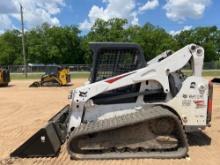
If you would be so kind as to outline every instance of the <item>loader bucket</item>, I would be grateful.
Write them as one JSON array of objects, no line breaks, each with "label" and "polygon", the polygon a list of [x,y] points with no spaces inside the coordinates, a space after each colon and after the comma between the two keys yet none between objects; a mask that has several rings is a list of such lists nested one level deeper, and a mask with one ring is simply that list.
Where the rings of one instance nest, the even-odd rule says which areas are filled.
[{"label": "loader bucket", "polygon": [[218,78],[216,77],[212,79],[211,82],[213,83],[220,84],[220,78]]},{"label": "loader bucket", "polygon": [[31,87],[40,87],[41,86],[40,82],[36,82],[38,81],[34,82],[30,85],[28,86]]},{"label": "loader bucket", "polygon": [[53,157],[58,156],[61,145],[65,142],[67,133],[67,125],[69,118],[70,110],[69,105],[67,105],[53,117],[49,120],[47,125],[38,131],[30,138],[14,151],[9,155],[12,157],[23,157],[21,158],[30,157]]}]

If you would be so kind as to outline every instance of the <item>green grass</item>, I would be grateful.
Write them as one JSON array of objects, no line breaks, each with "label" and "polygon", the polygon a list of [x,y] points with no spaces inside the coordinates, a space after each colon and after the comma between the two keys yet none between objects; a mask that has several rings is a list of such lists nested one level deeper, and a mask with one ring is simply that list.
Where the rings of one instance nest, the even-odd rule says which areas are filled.
[{"label": "green grass", "polygon": [[[220,70],[203,70],[203,74],[201,74],[205,77],[220,77]],[[191,72],[193,71],[187,70],[182,71],[187,75],[191,75]]]},{"label": "green grass", "polygon": [[[71,76],[73,79],[76,78],[88,78],[90,73],[88,72],[73,72],[72,71]],[[22,73],[12,73],[10,74],[11,76],[11,80],[24,80],[26,79],[24,74]],[[44,73],[39,72],[37,73],[28,73],[28,75],[27,79],[40,79],[40,78]]]},{"label": "green grass", "polygon": [[[203,72],[203,76],[208,77],[208,76],[213,77],[220,77],[220,70],[204,70]],[[80,78],[86,78],[87,80],[88,76],[89,78],[90,72],[74,72],[70,74],[73,79]],[[22,80],[26,79],[23,73],[11,73],[11,79],[14,80]],[[43,73],[30,73],[29,72],[27,80],[28,79],[40,79],[41,75],[45,74]],[[184,73],[187,73],[185,74],[190,75],[190,71],[189,70],[185,70]]]},{"label": "green grass", "polygon": [[220,77],[220,70],[204,70],[203,72],[203,76],[208,77],[206,76],[215,77]]}]

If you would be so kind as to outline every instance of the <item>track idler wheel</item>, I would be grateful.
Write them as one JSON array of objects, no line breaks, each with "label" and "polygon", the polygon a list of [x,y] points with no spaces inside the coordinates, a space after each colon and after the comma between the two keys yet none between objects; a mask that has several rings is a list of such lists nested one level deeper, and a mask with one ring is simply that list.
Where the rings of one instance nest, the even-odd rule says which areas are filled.
[{"label": "track idler wheel", "polygon": [[150,128],[153,133],[157,135],[165,135],[170,134],[174,131],[175,127],[174,121],[172,119],[168,118],[160,118],[162,119],[157,119],[150,122]]}]

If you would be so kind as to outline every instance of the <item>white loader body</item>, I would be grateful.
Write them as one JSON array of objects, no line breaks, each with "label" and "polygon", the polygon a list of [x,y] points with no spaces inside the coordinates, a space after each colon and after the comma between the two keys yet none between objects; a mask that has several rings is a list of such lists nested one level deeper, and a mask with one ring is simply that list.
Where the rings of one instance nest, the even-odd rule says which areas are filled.
[{"label": "white loader body", "polygon": [[[181,119],[183,126],[186,126],[186,131],[194,131],[199,129],[197,128],[204,128],[207,124],[208,89],[208,81],[201,77],[202,73],[204,54],[203,48],[194,44],[190,44],[169,56],[166,57],[162,54],[163,59],[156,57],[147,64],[147,66],[141,69],[110,78],[91,84],[85,85],[72,91],[72,101],[71,105],[72,111],[69,122],[68,131],[70,131],[74,128],[80,126],[81,122],[87,122],[101,120],[134,112],[144,105],[163,105],[168,107]],[[98,105],[94,103],[92,98],[102,93],[133,84],[136,84],[141,82],[141,84],[138,96],[135,102],[131,103],[112,104],[104,105]],[[147,90],[151,90],[154,89],[162,89],[166,97],[161,101],[154,101],[148,102],[143,99],[144,95],[143,92]],[[193,72],[192,75],[186,78],[178,73],[190,60]],[[171,86],[175,86],[177,91],[173,95]],[[171,75],[173,80],[171,85],[168,76]]]}]

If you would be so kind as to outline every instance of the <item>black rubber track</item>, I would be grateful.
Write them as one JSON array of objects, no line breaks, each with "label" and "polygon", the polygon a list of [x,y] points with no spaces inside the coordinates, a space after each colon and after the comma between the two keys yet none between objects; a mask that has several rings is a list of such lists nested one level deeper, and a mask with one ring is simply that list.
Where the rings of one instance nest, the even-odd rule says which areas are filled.
[{"label": "black rubber track", "polygon": [[[98,122],[92,122],[85,124],[83,124],[79,127],[74,129],[69,138],[67,142],[67,149],[72,159],[111,159],[134,158],[157,158],[161,159],[170,158],[181,158],[186,156],[188,151],[188,147],[187,138],[181,123],[176,115],[171,112],[164,107],[160,106],[155,106],[148,108],[144,107],[137,112],[130,114],[109,119],[97,121]],[[94,133],[99,133],[99,132],[112,130],[118,128],[135,124],[154,119],[162,118],[163,117],[168,117],[173,119],[176,123],[178,138],[178,148],[175,150],[146,151],[138,152],[106,152],[102,153],[83,151],[78,148],[78,141],[87,135],[90,135]]]}]

